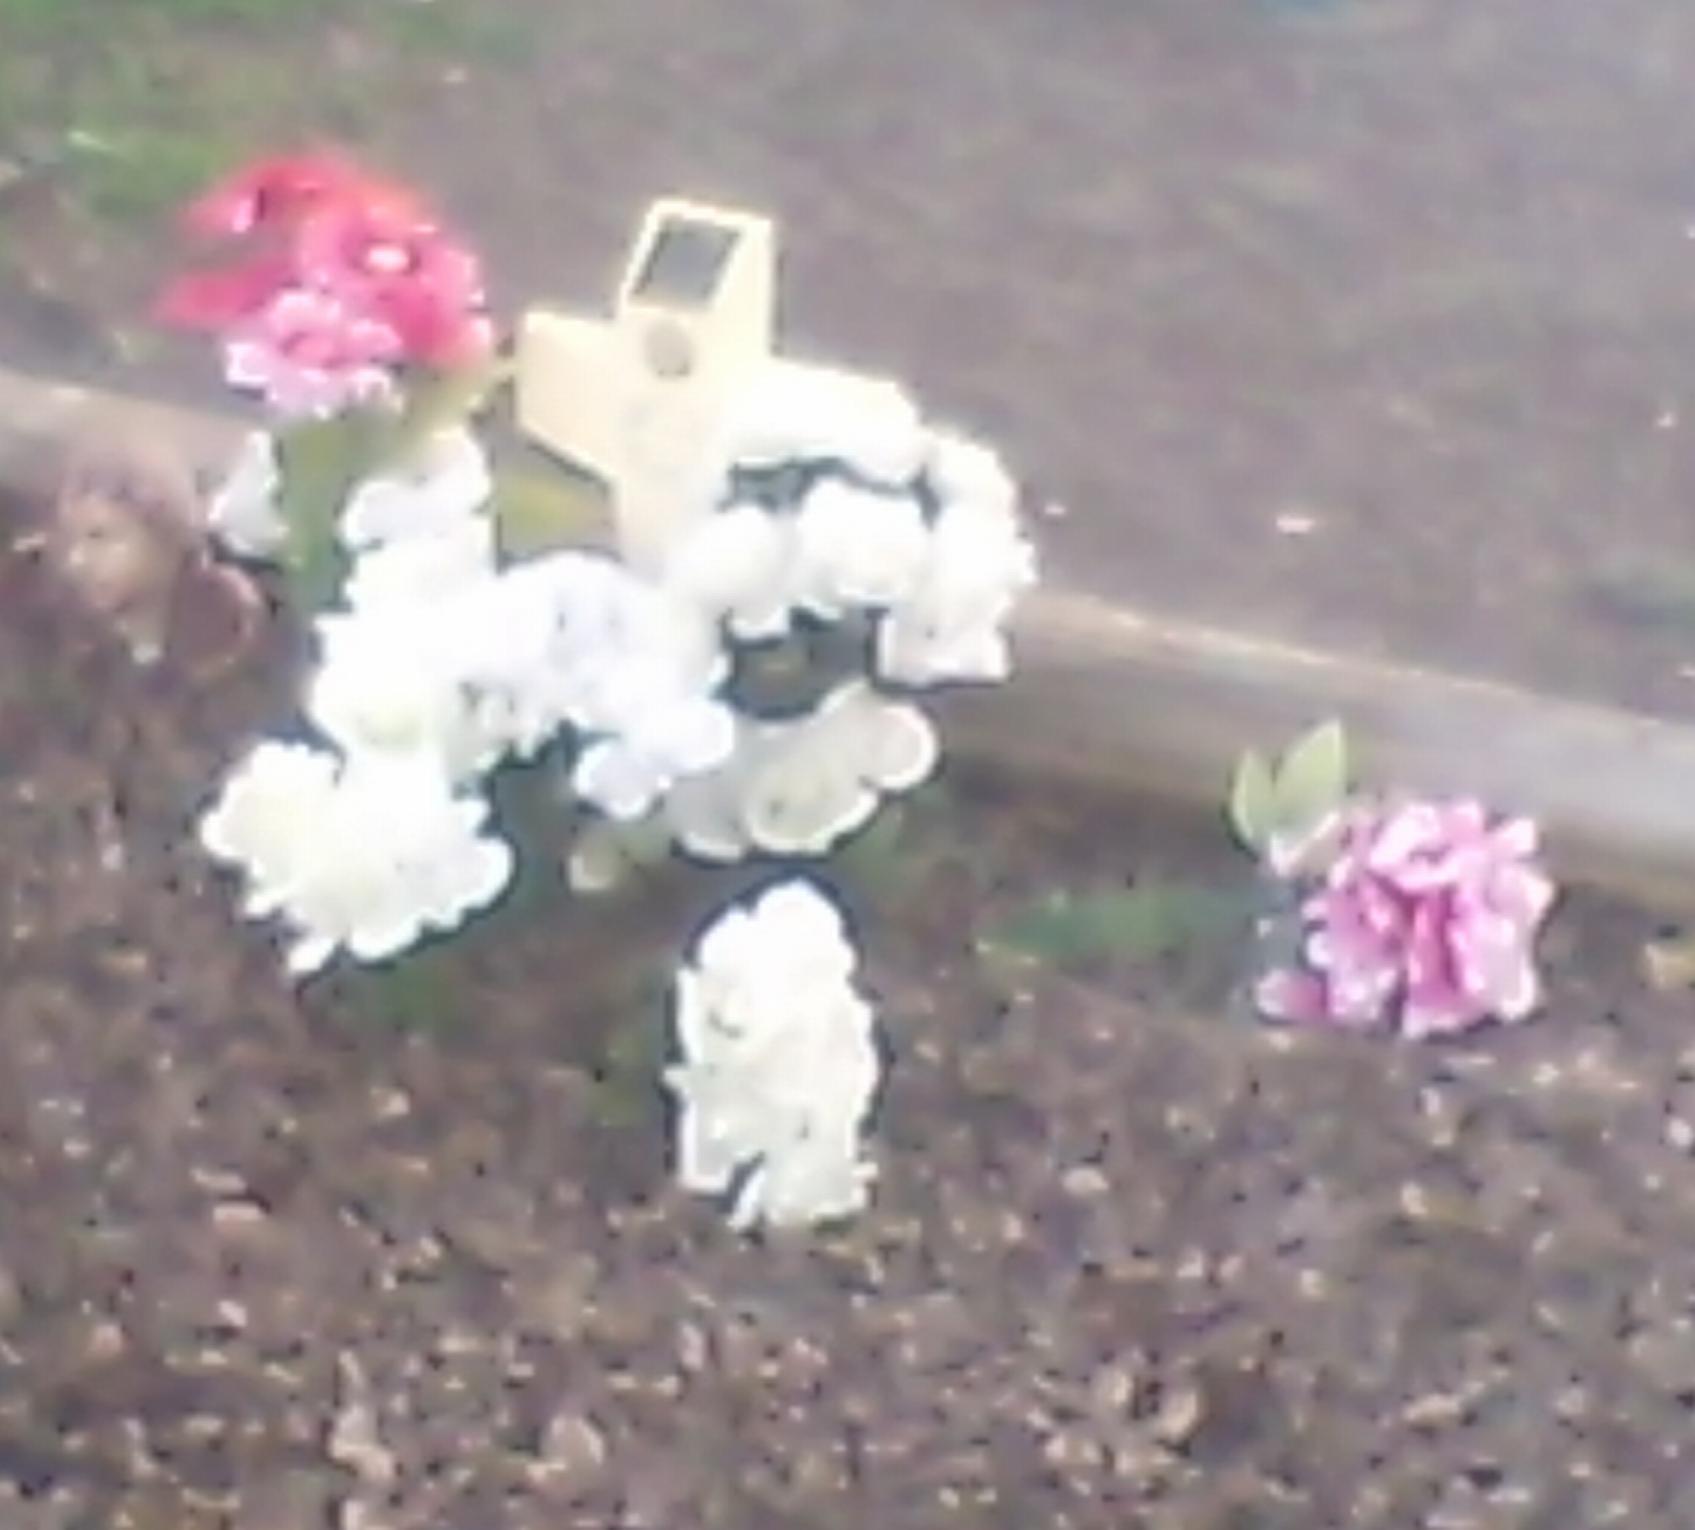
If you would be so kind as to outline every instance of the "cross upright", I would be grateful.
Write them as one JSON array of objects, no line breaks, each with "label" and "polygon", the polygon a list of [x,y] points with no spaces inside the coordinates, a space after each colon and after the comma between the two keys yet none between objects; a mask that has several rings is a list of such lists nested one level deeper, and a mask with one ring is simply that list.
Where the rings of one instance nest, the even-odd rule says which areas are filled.
[{"label": "cross upright", "polygon": [[650,205],[629,255],[609,319],[538,309],[524,315],[518,341],[516,392],[519,427],[527,437],[605,480],[611,492],[620,550],[636,566],[652,567],[679,533],[708,506],[712,430],[732,392],[774,359],[776,242],[772,220],[745,212],[667,197]]}]

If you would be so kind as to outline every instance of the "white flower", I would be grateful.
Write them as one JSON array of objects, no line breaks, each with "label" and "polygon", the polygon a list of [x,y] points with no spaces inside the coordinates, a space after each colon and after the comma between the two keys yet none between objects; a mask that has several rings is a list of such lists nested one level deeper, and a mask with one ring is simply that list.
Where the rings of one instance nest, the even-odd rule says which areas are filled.
[{"label": "white flower", "polygon": [[950,431],[936,430],[930,436],[926,475],[939,500],[944,503],[968,502],[1008,517],[1016,517],[1018,502],[1017,487],[997,453],[982,443]]},{"label": "white flower", "polygon": [[697,524],[670,552],[663,578],[668,587],[727,624],[734,638],[756,642],[788,633],[794,608],[801,607],[826,620],[837,619],[850,608],[888,605],[905,597],[921,578],[930,541],[921,506],[909,492],[877,491],[827,476],[817,481],[794,510],[770,510],[755,504],[736,504],[717,510]]},{"label": "white flower", "polygon": [[794,527],[788,518],[776,516],[757,505],[739,504],[716,510],[696,523],[669,552],[663,581],[682,598],[695,602],[714,618],[726,621],[733,636],[748,642],[783,636],[789,629],[793,599]]},{"label": "white flower", "polygon": [[665,796],[664,811],[673,833],[685,849],[708,860],[733,861],[755,849],[776,854],[819,855],[870,820],[882,793],[908,790],[930,775],[939,756],[937,740],[928,719],[913,705],[882,697],[863,681],[854,679],[828,694],[813,713],[791,721],[739,720],[734,752],[720,767],[678,781]]},{"label": "white flower", "polygon": [[317,620],[321,659],[306,688],[304,712],[326,737],[348,753],[378,752],[428,755],[455,781],[466,780],[493,764],[504,751],[505,739],[483,734],[474,693],[458,673],[451,634],[443,631],[438,613],[429,607],[398,604],[360,612],[326,615]]},{"label": "white flower", "polygon": [[664,1075],[678,1101],[677,1170],[680,1184],[692,1192],[732,1196],[731,1220],[734,1226],[801,1226],[850,1215],[865,1206],[872,1173],[862,1156],[860,1138],[880,1074],[872,1010],[853,985],[855,955],[836,907],[811,884],[795,880],[766,890],[752,905],[730,910],[703,935],[694,960],[677,978],[675,1028],[681,1061]]},{"label": "white flower", "polygon": [[904,684],[925,685],[952,680],[1000,680],[1010,671],[1010,652],[1005,630],[1018,596],[1036,580],[1035,550],[1018,526],[1015,491],[992,453],[972,443],[940,435],[933,444],[932,481],[942,498],[933,526],[925,569],[909,596],[884,614],[877,633],[877,668],[883,677]]},{"label": "white flower", "polygon": [[208,852],[221,861],[245,864],[255,889],[249,912],[269,912],[271,907],[257,889],[275,887],[298,857],[300,843],[307,826],[321,821],[335,790],[339,762],[334,755],[307,745],[269,741],[258,744],[227,779],[220,799],[202,818],[199,838]]},{"label": "white flower", "polygon": [[742,779],[740,764],[750,747],[749,731],[756,725],[735,717],[735,738],[730,759],[715,769],[681,778],[667,790],[660,805],[666,827],[679,845],[691,853],[708,861],[733,862],[743,858],[752,848],[742,814]]},{"label": "white flower", "polygon": [[307,714],[330,738],[347,750],[421,751],[434,755],[453,780],[467,780],[509,754],[528,756],[567,725],[585,736],[575,780],[578,792],[613,817],[630,818],[644,814],[674,780],[720,763],[734,743],[730,712],[714,695],[726,669],[715,626],[701,609],[647,583],[610,558],[579,552],[556,553],[502,572],[493,568],[492,531],[480,516],[452,527],[395,541],[361,554],[348,582],[349,609],[319,618],[322,660],[308,690]]},{"label": "white flower", "polygon": [[452,603],[456,674],[474,697],[479,729],[504,741],[510,753],[527,758],[569,723],[575,693],[577,656],[598,629],[597,613],[607,586],[626,576],[607,559],[580,553],[560,553],[506,570],[497,577],[468,585]]},{"label": "white flower", "polygon": [[346,609],[318,617],[319,663],[307,685],[305,712],[326,736],[347,752],[380,751],[431,754],[452,780],[465,780],[491,766],[515,745],[507,731],[508,713],[483,695],[477,670],[486,646],[511,632],[499,607],[492,529],[481,516],[469,519],[368,549],[357,556],[345,587]]},{"label": "white flower", "polygon": [[207,516],[214,536],[238,556],[261,560],[273,559],[285,546],[288,532],[278,502],[280,484],[275,442],[269,431],[248,432],[223,480],[210,496]]},{"label": "white flower", "polygon": [[[609,557],[570,551],[554,553],[480,580],[471,572],[455,590],[452,557],[444,555],[439,595],[431,602],[364,600],[354,609],[355,626],[370,631],[375,654],[360,670],[348,665],[349,687],[369,701],[348,709],[331,681],[332,703],[316,702],[313,715],[322,726],[344,736],[350,715],[370,720],[384,736],[401,723],[435,739],[450,769],[481,768],[505,752],[526,756],[567,725],[585,736],[574,779],[578,792],[613,817],[639,817],[675,779],[721,762],[734,741],[730,713],[714,694],[727,669],[714,622],[698,607],[646,582]],[[435,537],[394,544],[359,560],[402,560],[421,569],[432,559]],[[363,685],[362,675],[379,682],[385,644],[400,654],[391,705]],[[326,619],[326,661],[333,661],[338,618]],[[343,634],[340,647],[356,658],[361,643]],[[357,572],[349,588],[357,599],[366,593]],[[357,734],[362,746],[374,740],[363,722]],[[382,585],[405,589],[408,580],[398,575]]]},{"label": "white flower", "polygon": [[924,570],[930,539],[920,504],[910,493],[879,493],[827,478],[819,481],[808,493],[795,520],[795,596],[821,617],[834,618],[853,606],[889,606],[911,594]]},{"label": "white flower", "polygon": [[612,817],[628,819],[642,816],[675,781],[718,764],[731,749],[735,734],[729,709],[714,696],[727,668],[714,625],[700,609],[642,581],[616,565],[606,564],[615,577],[594,581],[576,580],[576,598],[564,604],[543,681],[560,716],[588,738],[572,779],[579,794]]},{"label": "white flower", "polygon": [[341,539],[347,547],[355,551],[451,529],[482,512],[494,490],[485,451],[469,430],[460,427],[438,432],[419,444],[408,459],[361,483],[343,506],[339,527]]},{"label": "white flower", "polygon": [[750,750],[750,767],[742,775],[739,808],[740,821],[748,846],[779,855],[819,855],[864,826],[875,813],[879,797],[854,756],[839,757],[824,743],[825,729],[805,724],[769,725]]},{"label": "white flower", "polygon": [[365,549],[354,560],[343,589],[347,607],[361,613],[400,607],[427,607],[445,622],[447,605],[492,583],[496,574],[495,542],[493,525],[479,516],[458,523]]},{"label": "white flower", "polygon": [[905,391],[891,381],[826,369],[775,363],[756,372],[748,384],[731,399],[723,422],[719,453],[726,466],[761,467],[793,462],[834,461],[879,484],[904,485],[920,471],[926,444],[921,418]]},{"label": "white flower", "polygon": [[695,774],[713,769],[732,751],[735,741],[734,718],[726,706],[703,696],[681,696],[643,711],[633,711],[622,731],[593,741],[584,748],[573,770],[573,787],[580,796],[614,819],[629,821],[644,816],[668,788]]},{"label": "white flower", "polygon": [[454,928],[472,911],[492,903],[506,887],[514,865],[510,847],[479,832],[488,808],[480,799],[456,794],[429,758],[394,754],[339,757],[299,745],[261,743],[230,775],[218,800],[201,822],[201,841],[214,856],[242,868],[249,886],[245,909],[253,917],[278,915],[293,934],[287,965],[295,975],[318,971],[342,947],[359,961],[378,961],[397,955],[429,932]]}]

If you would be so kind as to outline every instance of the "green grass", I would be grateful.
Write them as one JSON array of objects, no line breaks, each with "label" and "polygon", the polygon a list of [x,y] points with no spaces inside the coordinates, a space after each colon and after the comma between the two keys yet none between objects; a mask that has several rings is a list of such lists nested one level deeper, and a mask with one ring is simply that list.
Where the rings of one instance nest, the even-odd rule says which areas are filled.
[{"label": "green grass", "polygon": [[417,78],[421,67],[510,62],[522,56],[528,39],[524,26],[480,0],[0,0],[0,161],[48,164],[59,174],[92,238],[152,227],[203,183],[249,153],[327,138],[358,145],[374,135],[388,100]]},{"label": "green grass", "polygon": [[448,58],[494,64],[510,64],[525,60],[533,43],[532,29],[514,15],[494,11],[474,0],[398,0],[385,26],[398,44],[423,57]]},{"label": "green grass", "polygon": [[334,11],[356,8],[359,0],[0,0],[0,36],[11,37],[10,28],[29,29],[39,34],[60,32],[78,25],[130,20],[138,16],[149,16],[179,21],[207,22],[270,20],[278,22],[307,19]]}]

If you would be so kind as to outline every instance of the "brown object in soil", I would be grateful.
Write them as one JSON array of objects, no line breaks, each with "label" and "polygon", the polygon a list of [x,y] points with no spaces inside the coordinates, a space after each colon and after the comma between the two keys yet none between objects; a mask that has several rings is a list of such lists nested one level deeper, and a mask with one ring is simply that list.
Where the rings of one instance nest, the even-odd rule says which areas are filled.
[{"label": "brown object in soil", "polygon": [[153,664],[164,655],[177,588],[202,549],[205,534],[195,523],[198,501],[191,476],[168,451],[148,450],[139,444],[103,438],[78,442],[65,457],[41,545],[47,563],[92,614],[120,637],[138,663]]},{"label": "brown object in soil", "polygon": [[0,437],[0,491],[47,513],[17,534],[14,546],[39,555],[46,567],[140,664],[153,665],[170,652],[197,673],[214,673],[247,652],[263,611],[263,599],[245,573],[213,560],[194,450],[198,441],[203,456],[222,433],[212,425],[71,389],[45,388],[0,376],[0,404],[9,420]]}]

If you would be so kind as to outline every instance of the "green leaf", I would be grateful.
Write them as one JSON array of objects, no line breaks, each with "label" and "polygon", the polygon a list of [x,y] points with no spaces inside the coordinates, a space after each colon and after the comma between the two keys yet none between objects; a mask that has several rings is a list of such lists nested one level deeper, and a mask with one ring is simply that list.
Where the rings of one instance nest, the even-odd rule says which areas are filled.
[{"label": "green leaf", "polygon": [[867,826],[855,836],[837,853],[836,865],[842,877],[857,883],[873,897],[892,897],[906,890],[918,868],[918,858],[913,855],[909,834],[910,826],[906,803],[885,800]]},{"label": "green leaf", "polygon": [[573,891],[589,896],[618,891],[637,873],[662,863],[671,853],[671,836],[666,823],[656,814],[633,823],[622,823],[608,819],[595,819],[584,824],[573,843],[567,859],[568,880]]},{"label": "green leaf", "polygon": [[979,942],[979,950],[988,956],[1011,955],[1060,970],[1103,960],[1147,961],[1173,954],[1222,930],[1237,914],[1233,903],[1209,889],[1147,881],[1128,887],[1088,892],[1052,891],[1014,913]]},{"label": "green leaf", "polygon": [[[639,1006],[628,1019],[614,1025],[606,1040],[597,1066],[593,1070],[594,1088],[590,1107],[597,1124],[605,1128],[629,1128],[650,1119],[661,1097],[662,1079],[668,1043],[668,1028],[661,1018],[666,1010],[661,996],[660,1001]],[[659,995],[668,994],[668,983],[659,989]]]},{"label": "green leaf", "polygon": [[479,363],[448,372],[417,374],[409,383],[401,416],[389,447],[397,457],[405,457],[438,432],[465,424],[487,407],[493,395],[513,374],[512,362],[504,356],[494,355]]},{"label": "green leaf", "polygon": [[349,495],[372,463],[380,425],[365,414],[351,413],[298,426],[278,437],[277,448],[280,472],[279,507],[287,532],[285,560],[291,595],[304,615],[327,608],[339,592],[348,562],[338,536],[339,515]]},{"label": "green leaf", "polygon": [[512,562],[564,548],[607,545],[612,538],[608,495],[599,485],[587,478],[508,472],[496,474],[492,507],[501,553]]},{"label": "green leaf", "polygon": [[347,969],[339,979],[354,1012],[363,1022],[405,1032],[437,1036],[453,1032],[466,1010],[465,982],[456,954],[438,944],[426,944],[411,949],[382,964]]},{"label": "green leaf", "polygon": [[1327,721],[1307,733],[1286,752],[1277,774],[1275,793],[1275,817],[1277,831],[1297,835],[1311,828],[1343,802],[1349,788],[1349,765],[1345,730],[1338,720]]},{"label": "green leaf", "polygon": [[1269,762],[1259,751],[1250,749],[1242,755],[1237,765],[1228,800],[1227,813],[1232,830],[1244,846],[1257,853],[1263,851],[1278,827],[1276,782]]}]

